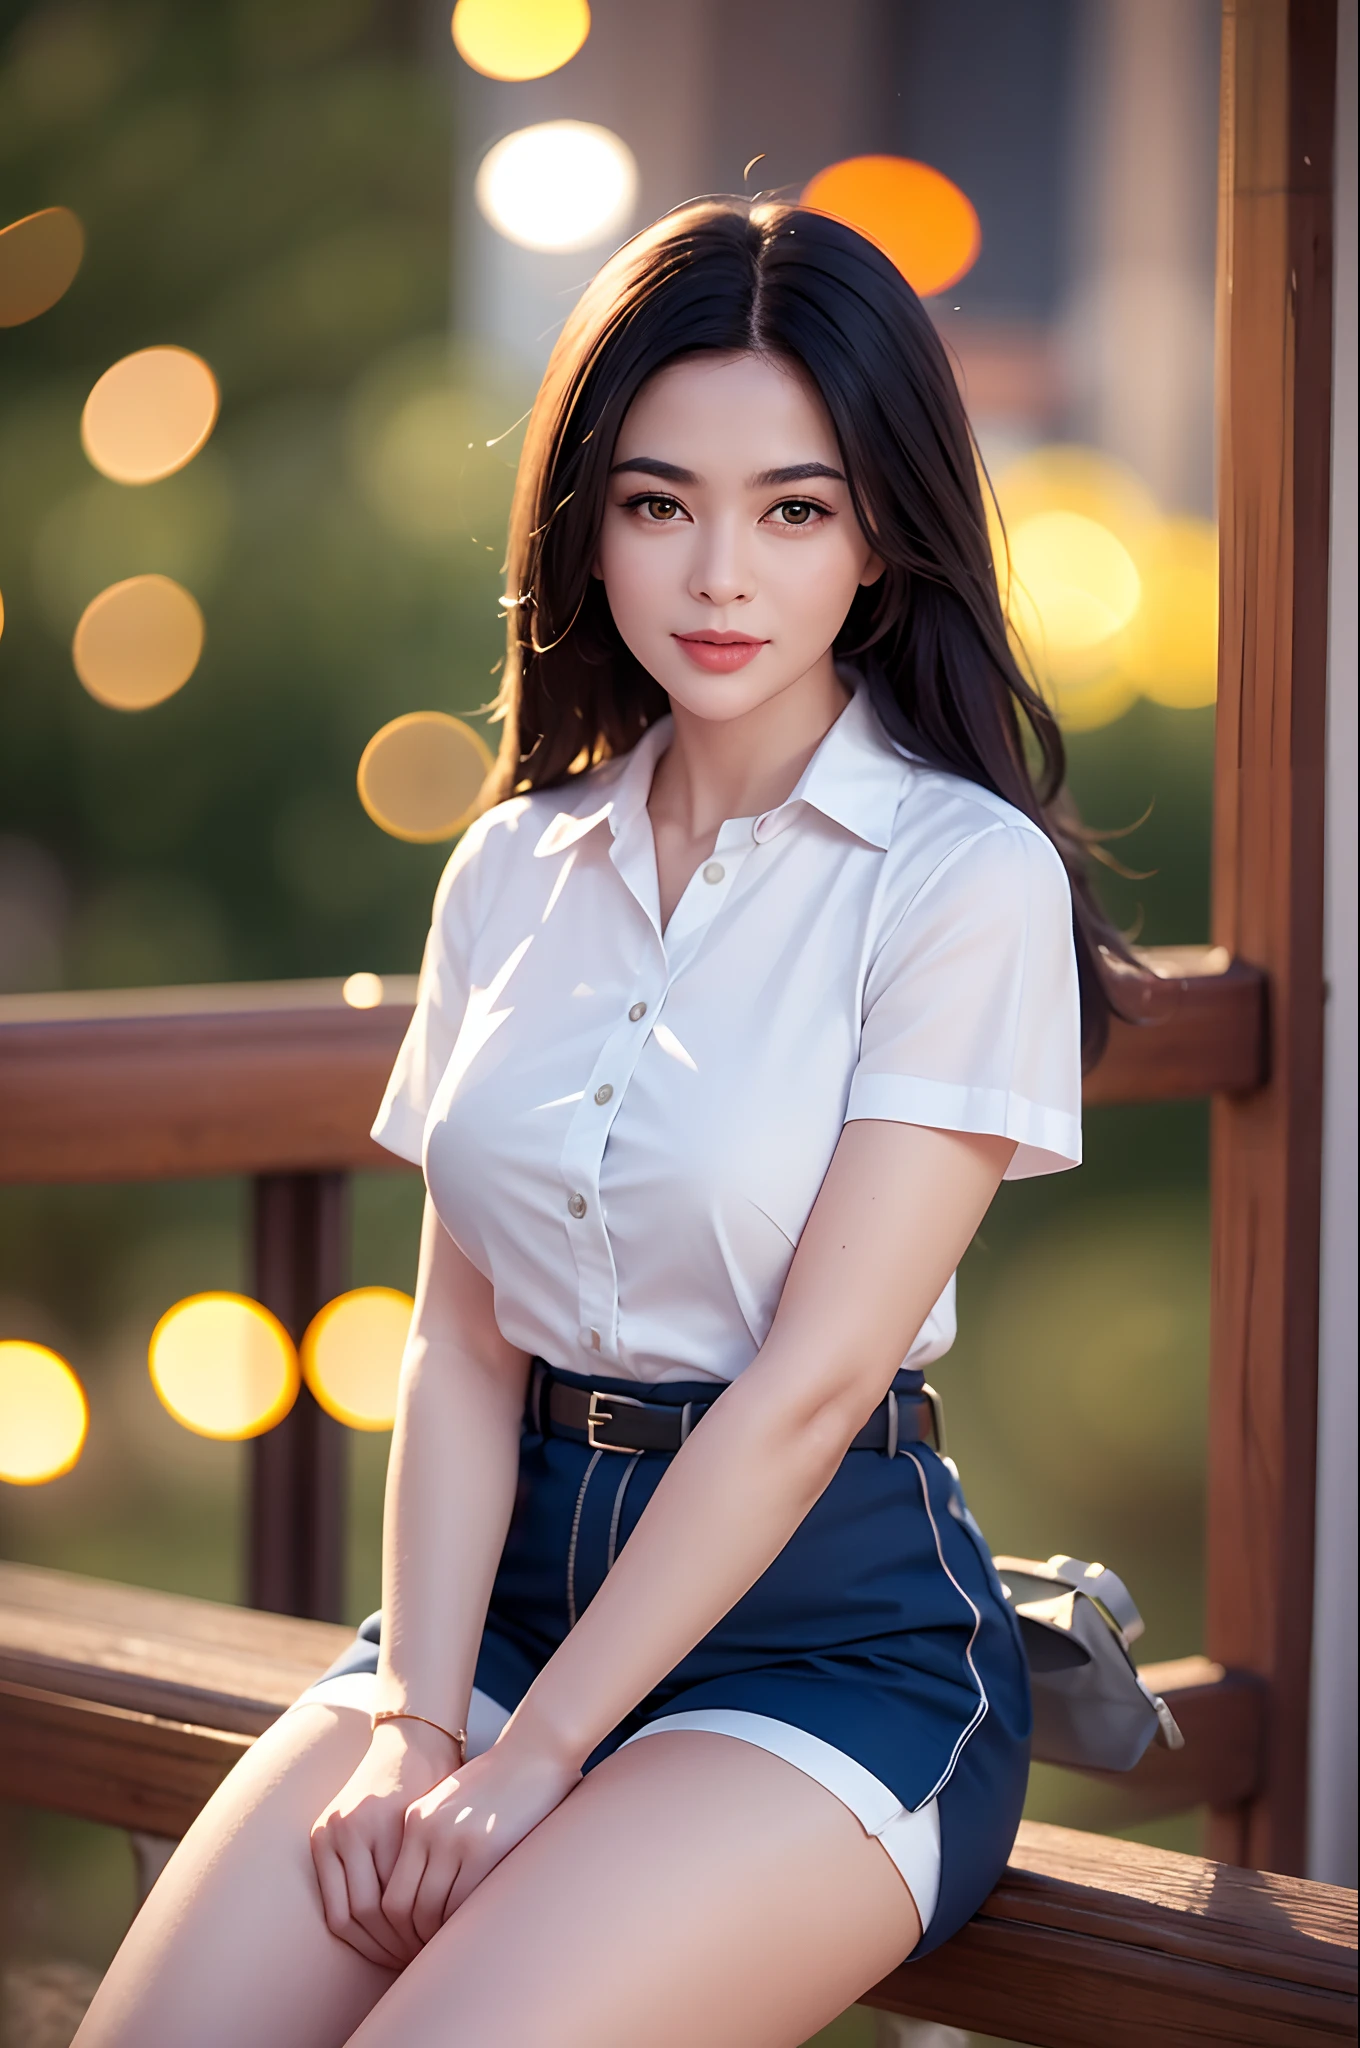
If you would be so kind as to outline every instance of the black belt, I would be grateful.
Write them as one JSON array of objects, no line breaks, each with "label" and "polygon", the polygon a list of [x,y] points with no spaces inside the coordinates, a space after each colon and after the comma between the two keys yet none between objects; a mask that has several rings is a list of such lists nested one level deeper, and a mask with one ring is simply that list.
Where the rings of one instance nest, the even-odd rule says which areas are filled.
[{"label": "black belt", "polygon": [[[585,1441],[593,1450],[673,1453],[681,1447],[695,1425],[719,1398],[670,1405],[596,1389],[586,1389],[558,1380],[544,1365],[536,1363],[530,1414],[539,1431]],[[900,1448],[925,1441],[944,1454],[943,1412],[936,1392],[928,1387],[917,1393],[889,1392],[848,1446],[849,1450],[874,1450],[894,1457]]]}]

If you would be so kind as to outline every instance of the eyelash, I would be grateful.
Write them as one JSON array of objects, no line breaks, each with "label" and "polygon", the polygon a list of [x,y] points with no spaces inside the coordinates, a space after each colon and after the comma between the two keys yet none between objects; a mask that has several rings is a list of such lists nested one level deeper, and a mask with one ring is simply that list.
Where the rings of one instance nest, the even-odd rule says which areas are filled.
[{"label": "eyelash", "polygon": [[[830,508],[812,499],[799,497],[778,501],[762,518],[769,519],[771,514],[791,508],[805,508],[815,516],[805,521],[780,520],[774,523],[793,530],[804,530],[834,516]],[[644,507],[654,507],[660,505],[673,506],[679,511],[684,511],[679,500],[667,494],[647,493],[626,500],[625,509],[639,513]],[[670,518],[657,518],[644,522],[659,524],[673,523]]]}]

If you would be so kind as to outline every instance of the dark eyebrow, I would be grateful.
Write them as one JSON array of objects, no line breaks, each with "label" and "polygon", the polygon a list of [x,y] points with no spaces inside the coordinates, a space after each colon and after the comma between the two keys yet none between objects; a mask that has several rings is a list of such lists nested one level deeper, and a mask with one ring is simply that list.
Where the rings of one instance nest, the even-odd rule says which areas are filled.
[{"label": "dark eyebrow", "polygon": [[755,487],[775,487],[798,482],[816,479],[824,479],[842,482],[846,481],[844,474],[833,467],[814,461],[761,472],[751,480]]},{"label": "dark eyebrow", "polygon": [[654,458],[641,456],[615,464],[609,474],[638,473],[656,477],[662,480],[683,485],[694,485],[698,480],[694,473],[679,466]]}]

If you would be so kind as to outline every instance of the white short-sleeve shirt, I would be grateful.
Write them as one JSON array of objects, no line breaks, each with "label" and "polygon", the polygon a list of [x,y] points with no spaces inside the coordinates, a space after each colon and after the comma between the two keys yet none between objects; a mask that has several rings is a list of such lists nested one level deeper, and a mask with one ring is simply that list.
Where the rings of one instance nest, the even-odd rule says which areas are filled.
[{"label": "white short-sleeve shirt", "polygon": [[[751,1362],[768,1332],[795,1249],[845,1121],[864,1117],[1015,1139],[1010,1179],[1056,1170],[1080,1161],[1079,1011],[1069,886],[1059,856],[1041,831],[996,795],[905,756],[889,742],[862,687],[824,739],[787,802],[758,817],[727,820],[662,933],[648,794],[671,724],[660,720],[631,753],[560,787],[504,802],[468,829],[438,888],[416,1008],[373,1130],[381,1144],[424,1167],[431,1199],[446,1229],[491,1286],[505,1339],[562,1367],[642,1380],[731,1380]],[[952,1279],[905,1361],[923,1366],[947,1351],[955,1332]]]}]

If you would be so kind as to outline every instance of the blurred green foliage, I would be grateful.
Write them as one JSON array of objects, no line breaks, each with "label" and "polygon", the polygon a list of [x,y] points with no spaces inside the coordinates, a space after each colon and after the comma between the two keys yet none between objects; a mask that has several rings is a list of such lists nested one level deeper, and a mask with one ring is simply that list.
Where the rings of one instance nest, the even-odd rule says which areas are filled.
[{"label": "blurred green foliage", "polygon": [[[449,347],[451,93],[414,38],[415,9],[367,0],[224,0],[192,9],[161,0],[50,1],[0,10],[0,224],[52,203],[71,205],[87,226],[88,258],[66,300],[0,343],[0,989],[412,970],[444,850],[395,843],[368,823],[353,788],[361,746],[388,717],[419,707],[475,713],[495,688],[500,551],[516,442],[500,441],[529,396]],[[1147,1615],[1149,1657],[1199,1647],[1207,1282],[1206,1114],[1195,1105],[1093,1114],[1084,1172],[1005,1189],[961,1275],[961,1341],[937,1370],[966,1487],[997,1549],[1101,1555],[1126,1574]],[[190,1437],[157,1406],[145,1372],[145,1342],[160,1311],[187,1291],[245,1285],[242,1187],[0,1190],[0,1333],[51,1341],[71,1359],[91,1394],[91,1438],[79,1468],[48,1488],[2,1490],[0,1551],[11,1556],[220,1598],[238,1597],[245,1449]],[[1107,900],[1144,942],[1206,937],[1213,716],[1139,705],[1113,727],[1072,739],[1072,783],[1088,821],[1108,829],[1148,820],[1111,850],[1141,878],[1106,875]],[[79,412],[95,378],[124,352],[161,341],[198,349],[219,375],[223,414],[208,449],[180,476],[136,490],[96,477],[79,448]],[[202,665],[178,697],[144,715],[111,712],[85,696],[70,665],[70,635],[82,608],[109,581],[150,569],[179,577],[203,603],[209,632]],[[103,1962],[126,1912],[127,1873],[104,1831],[29,1819],[29,1943]],[[420,1188],[396,1173],[357,1183],[353,1282],[412,1283]],[[375,1605],[385,1437],[353,1438],[349,1612]],[[1037,1772],[1032,1811],[1100,1824],[1098,1804],[1075,1779]],[[1193,1823],[1162,1834],[1190,1845]]]}]

